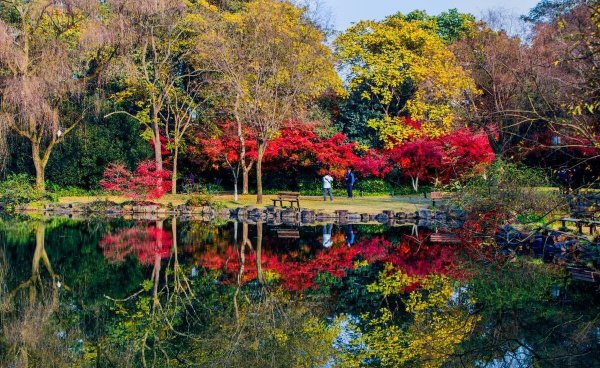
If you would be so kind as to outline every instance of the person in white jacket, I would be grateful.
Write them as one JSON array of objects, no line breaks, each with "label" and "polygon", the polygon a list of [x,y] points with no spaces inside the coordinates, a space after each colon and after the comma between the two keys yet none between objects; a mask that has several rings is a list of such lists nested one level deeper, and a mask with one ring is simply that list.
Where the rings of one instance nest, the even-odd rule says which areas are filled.
[{"label": "person in white jacket", "polygon": [[329,174],[328,172],[323,178],[323,198],[325,202],[326,200],[327,194],[329,194],[330,200],[333,201],[332,189],[333,179]]}]

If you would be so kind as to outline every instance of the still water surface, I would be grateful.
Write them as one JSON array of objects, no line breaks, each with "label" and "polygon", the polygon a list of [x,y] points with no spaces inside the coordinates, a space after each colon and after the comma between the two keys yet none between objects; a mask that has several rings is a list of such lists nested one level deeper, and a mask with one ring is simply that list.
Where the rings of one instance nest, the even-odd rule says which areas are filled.
[{"label": "still water surface", "polygon": [[600,300],[597,285],[574,282],[565,276],[562,267],[525,255],[509,260],[492,250],[458,245],[431,244],[426,240],[433,230],[411,226],[387,227],[380,225],[320,225],[295,228],[243,223],[210,224],[172,219],[144,222],[93,219],[87,220],[12,218],[0,219],[0,320],[3,336],[0,347],[0,367],[329,367],[337,366],[402,367],[600,367]]}]

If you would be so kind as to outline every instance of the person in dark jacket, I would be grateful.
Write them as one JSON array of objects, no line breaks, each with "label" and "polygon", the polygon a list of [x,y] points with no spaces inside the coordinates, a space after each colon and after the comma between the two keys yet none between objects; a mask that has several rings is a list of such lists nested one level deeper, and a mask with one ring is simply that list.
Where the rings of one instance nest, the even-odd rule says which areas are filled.
[{"label": "person in dark jacket", "polygon": [[347,172],[345,176],[345,180],[347,187],[348,198],[353,198],[353,194],[352,191],[356,180],[353,171],[352,167],[349,167]]}]

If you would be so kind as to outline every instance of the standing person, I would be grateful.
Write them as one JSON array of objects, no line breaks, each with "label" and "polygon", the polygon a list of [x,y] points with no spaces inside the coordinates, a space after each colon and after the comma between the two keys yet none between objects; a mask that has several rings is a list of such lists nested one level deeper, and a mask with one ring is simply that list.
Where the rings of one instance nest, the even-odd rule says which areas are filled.
[{"label": "standing person", "polygon": [[327,194],[329,194],[330,200],[333,201],[332,188],[333,178],[327,173],[323,178],[323,198],[325,202],[326,200]]},{"label": "standing person", "polygon": [[348,198],[353,198],[353,195],[352,190],[356,180],[353,171],[352,167],[349,167],[347,172],[345,176],[345,180],[347,187]]}]

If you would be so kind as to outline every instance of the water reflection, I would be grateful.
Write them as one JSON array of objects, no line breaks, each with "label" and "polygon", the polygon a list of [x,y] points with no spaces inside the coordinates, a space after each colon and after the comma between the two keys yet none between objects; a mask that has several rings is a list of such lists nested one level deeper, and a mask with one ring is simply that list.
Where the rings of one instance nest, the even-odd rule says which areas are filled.
[{"label": "water reflection", "polygon": [[599,366],[600,299],[595,285],[569,282],[559,266],[526,257],[507,260],[500,255],[493,261],[480,262],[471,256],[476,251],[460,244],[445,245],[428,243],[432,230],[424,228],[328,224],[296,228],[232,222],[220,225],[181,221],[176,218],[141,222],[89,220],[85,221],[10,219],[0,220],[0,307],[0,322],[4,336],[0,341],[0,365],[32,367],[93,366],[107,367],[220,366],[295,367],[299,366],[460,367]]}]

